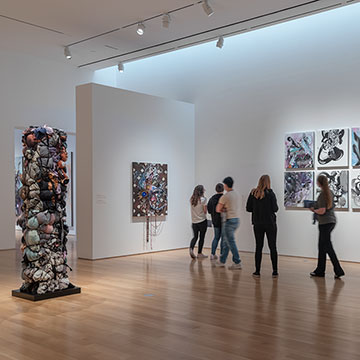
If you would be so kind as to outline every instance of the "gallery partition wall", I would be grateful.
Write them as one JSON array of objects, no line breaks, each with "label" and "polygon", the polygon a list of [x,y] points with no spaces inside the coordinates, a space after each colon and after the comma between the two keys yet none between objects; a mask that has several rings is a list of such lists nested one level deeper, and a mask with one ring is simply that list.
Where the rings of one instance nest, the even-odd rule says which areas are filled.
[{"label": "gallery partition wall", "polygon": [[[190,240],[189,198],[194,185],[194,105],[94,84],[88,84],[77,87],[77,181],[78,185],[77,206],[78,255],[82,258],[94,259],[187,247]],[[146,210],[146,203],[147,189],[145,185],[138,181],[144,172],[159,177],[147,186],[156,186],[156,190],[152,192],[152,196],[158,196],[157,212],[151,212],[149,224],[142,215]],[[134,179],[133,174],[139,174]]]}]

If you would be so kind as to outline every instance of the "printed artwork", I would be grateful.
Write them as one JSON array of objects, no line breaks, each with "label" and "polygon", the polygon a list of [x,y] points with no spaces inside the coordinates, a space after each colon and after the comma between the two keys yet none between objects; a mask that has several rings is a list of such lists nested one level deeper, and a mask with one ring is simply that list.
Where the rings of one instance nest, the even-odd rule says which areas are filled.
[{"label": "printed artwork", "polygon": [[297,133],[287,134],[285,140],[285,169],[310,169],[314,168],[314,132],[303,132],[301,133]]},{"label": "printed artwork", "polygon": [[352,170],[351,181],[351,190],[352,208],[355,209],[360,209],[360,170],[354,170],[353,172]]},{"label": "printed artwork", "polygon": [[[330,170],[328,171],[324,171],[319,173],[318,175],[324,175],[328,178],[329,184],[331,190],[334,195],[335,208],[340,209],[345,209],[349,208],[349,179],[348,181],[349,175],[349,170]],[[319,193],[321,189],[317,189],[317,193]]]},{"label": "printed artwork", "polygon": [[352,151],[352,166],[355,167],[360,167],[360,128],[353,128],[352,131],[352,147],[351,145]]},{"label": "printed artwork", "polygon": [[144,163],[140,163],[134,162],[132,165],[133,189],[133,217],[150,216],[164,216],[168,214],[168,164]]},{"label": "printed artwork", "polygon": [[304,200],[313,200],[314,192],[314,176],[313,172],[285,172],[284,179],[284,205],[289,208],[294,207],[303,207]]},{"label": "printed artwork", "polygon": [[330,130],[322,130],[317,132],[317,145],[316,160],[318,167],[348,167],[349,163],[348,158],[349,132],[348,129],[332,129]]}]

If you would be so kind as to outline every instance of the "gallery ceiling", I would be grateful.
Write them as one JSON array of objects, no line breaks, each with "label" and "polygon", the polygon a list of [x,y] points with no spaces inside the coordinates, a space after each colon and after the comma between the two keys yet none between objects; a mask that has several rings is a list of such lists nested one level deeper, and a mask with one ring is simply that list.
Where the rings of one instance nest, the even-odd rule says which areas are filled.
[{"label": "gallery ceiling", "polygon": [[[211,40],[223,35],[228,36],[285,21],[356,2],[357,0],[229,0],[210,0],[209,3],[215,13],[209,17],[205,14],[200,0],[154,0],[150,1],[138,0],[125,1],[113,0],[75,0],[50,1],[46,0],[1,0],[0,11],[0,47],[27,54],[59,61],[67,61],[64,56],[64,46],[69,45],[72,56],[70,62],[74,65],[94,70],[114,65],[121,61],[127,62]],[[169,28],[162,28],[162,14],[171,12],[171,20]],[[137,23],[146,19],[150,19],[144,23],[146,27],[143,37],[136,34]],[[184,7],[184,10],[172,11]],[[97,36],[103,33],[109,33],[103,36]],[[81,41],[93,37],[93,40]]]}]

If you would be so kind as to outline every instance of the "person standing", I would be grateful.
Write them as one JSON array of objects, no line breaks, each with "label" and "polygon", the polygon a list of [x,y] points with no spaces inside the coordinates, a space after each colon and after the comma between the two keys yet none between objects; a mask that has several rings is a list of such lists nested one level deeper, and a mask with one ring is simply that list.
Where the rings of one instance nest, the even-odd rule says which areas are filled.
[{"label": "person standing", "polygon": [[[203,254],[202,253],[205,236],[207,229],[207,219],[206,215],[207,211],[207,207],[206,204],[207,200],[204,195],[205,194],[205,190],[203,185],[197,185],[194,189],[193,194],[190,200],[191,205],[191,209],[192,227],[194,236],[191,241],[189,251],[191,258],[196,259],[194,258],[203,259],[209,257]],[[199,237],[198,254],[197,257],[194,252],[194,249],[198,239]]]},{"label": "person standing", "polygon": [[226,177],[223,181],[224,187],[227,193],[221,197],[217,206],[216,211],[220,213],[226,211],[226,220],[224,224],[222,233],[223,239],[221,243],[221,250],[220,261],[216,264],[220,267],[224,267],[230,250],[233,256],[233,260],[234,264],[229,267],[229,269],[234,270],[242,268],[241,261],[238,249],[235,240],[235,230],[239,227],[238,206],[239,199],[237,193],[233,189],[234,180],[230,177]]},{"label": "person standing", "polygon": [[221,214],[216,211],[216,207],[224,191],[224,186],[222,183],[218,183],[215,188],[216,194],[211,197],[208,203],[207,208],[208,212],[211,216],[213,226],[214,230],[214,237],[212,243],[211,253],[210,260],[214,260],[218,259],[216,252],[218,244],[221,238],[221,222],[222,224]]},{"label": "person standing", "polygon": [[315,208],[310,208],[310,210],[316,214],[319,224],[319,233],[318,256],[318,261],[317,268],[309,274],[314,277],[324,277],[326,268],[326,256],[328,253],[333,266],[335,274],[335,279],[341,278],[345,273],[340,264],[333,247],[331,240],[331,234],[336,225],[336,216],[334,210],[335,207],[334,202],[334,196],[330,189],[327,177],[323,175],[319,175],[317,179],[317,184],[321,191],[316,202]]},{"label": "person standing", "polygon": [[253,274],[254,277],[260,277],[261,265],[265,234],[267,238],[272,264],[273,271],[272,275],[274,278],[278,277],[278,256],[276,243],[277,235],[276,212],[279,210],[275,193],[272,191],[270,178],[267,174],[260,177],[257,187],[251,191],[247,201],[246,210],[252,214],[252,223],[256,242],[255,261],[255,271]]}]

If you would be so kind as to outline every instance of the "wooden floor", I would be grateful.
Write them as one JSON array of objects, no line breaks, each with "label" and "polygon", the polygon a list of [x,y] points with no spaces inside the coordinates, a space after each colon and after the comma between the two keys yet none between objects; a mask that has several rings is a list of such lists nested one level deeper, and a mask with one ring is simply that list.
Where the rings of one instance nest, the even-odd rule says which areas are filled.
[{"label": "wooden floor", "polygon": [[272,280],[268,258],[265,256],[261,280],[256,280],[251,277],[253,269],[253,255],[242,254],[244,270],[231,271],[212,267],[209,260],[191,261],[186,250],[168,252],[97,261],[71,260],[74,271],[71,276],[72,282],[82,287],[83,294],[36,303],[10,297],[11,290],[19,286],[19,254],[14,251],[0,252],[0,359],[33,360],[83,359],[90,360],[120,359],[193,360],[203,359],[272,360],[291,359],[302,360],[315,359],[360,360],[360,264],[344,264],[347,275],[344,281],[335,281],[330,273],[326,279],[310,279],[308,274],[315,266],[314,260],[280,257],[280,279]]}]

